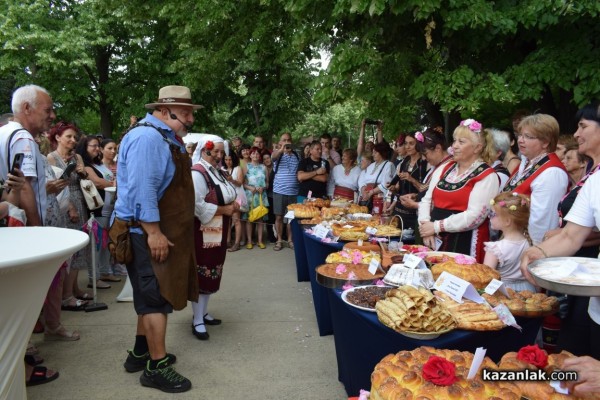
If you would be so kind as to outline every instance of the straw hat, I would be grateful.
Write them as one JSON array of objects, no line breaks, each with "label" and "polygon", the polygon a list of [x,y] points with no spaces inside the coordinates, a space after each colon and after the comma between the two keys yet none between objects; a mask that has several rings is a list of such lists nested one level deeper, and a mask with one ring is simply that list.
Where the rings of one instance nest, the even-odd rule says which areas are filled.
[{"label": "straw hat", "polygon": [[169,106],[173,105],[182,106],[189,106],[196,110],[204,107],[201,105],[192,104],[190,88],[183,86],[176,86],[172,85],[163,87],[159,91],[158,101],[144,105],[146,109],[154,109],[159,106]]}]

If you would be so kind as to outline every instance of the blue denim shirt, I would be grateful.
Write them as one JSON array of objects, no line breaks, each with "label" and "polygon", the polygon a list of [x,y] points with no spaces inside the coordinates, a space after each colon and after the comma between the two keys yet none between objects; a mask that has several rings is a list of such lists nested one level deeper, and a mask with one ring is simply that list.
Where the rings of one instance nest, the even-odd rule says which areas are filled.
[{"label": "blue denim shirt", "polygon": [[[168,144],[157,130],[151,127],[139,126],[127,133],[120,144],[117,166],[118,170],[117,179],[117,200],[115,204],[115,215],[121,219],[130,221],[155,222],[160,221],[158,204],[172,180],[175,172],[175,167]],[[181,152],[185,153],[185,147],[177,141],[175,133],[164,123],[148,113],[140,123],[146,122],[166,130],[167,136],[173,143],[179,146]],[[132,228],[130,232],[142,233],[141,228]]]}]

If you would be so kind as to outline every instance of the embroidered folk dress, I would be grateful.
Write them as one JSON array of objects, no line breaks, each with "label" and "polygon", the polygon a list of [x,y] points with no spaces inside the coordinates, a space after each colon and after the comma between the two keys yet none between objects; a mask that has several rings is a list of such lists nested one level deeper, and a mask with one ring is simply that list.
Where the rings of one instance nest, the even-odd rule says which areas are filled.
[{"label": "embroidered folk dress", "polygon": [[480,161],[475,162],[462,176],[457,176],[457,164],[452,161],[447,164],[439,175],[435,174],[432,178],[429,188],[419,207],[419,221],[439,221],[433,226],[438,226],[439,236],[442,241],[439,251],[445,251],[461,253],[474,257],[479,263],[483,262],[484,254],[484,242],[489,240],[489,221],[487,217],[489,201],[499,192],[499,180],[494,170],[484,162]]},{"label": "embroidered folk dress", "polygon": [[194,226],[194,235],[197,265],[197,270],[199,290],[200,294],[211,294],[219,291],[223,268],[227,252],[227,233],[230,228],[231,217],[225,215],[217,216],[222,218],[221,242],[215,245],[206,243],[201,227],[213,220],[218,206],[231,204],[236,198],[236,191],[232,184],[228,182],[218,169],[213,167],[203,159],[192,167],[192,173],[196,195],[196,216]]},{"label": "embroidered folk dress", "polygon": [[568,176],[562,163],[554,153],[541,155],[531,160],[524,159],[519,167],[503,188],[503,192],[513,192],[530,196],[530,215],[528,228],[529,234],[534,244],[540,243],[543,239],[544,234],[549,230],[557,228],[559,224],[559,219],[557,213],[551,213],[550,210],[556,210],[558,204],[567,191],[568,185]]}]

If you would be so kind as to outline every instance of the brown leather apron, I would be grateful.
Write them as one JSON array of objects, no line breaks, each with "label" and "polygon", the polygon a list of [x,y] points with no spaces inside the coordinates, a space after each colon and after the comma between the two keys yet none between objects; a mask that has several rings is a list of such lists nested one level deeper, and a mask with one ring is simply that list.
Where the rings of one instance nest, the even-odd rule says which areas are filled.
[{"label": "brown leather apron", "polygon": [[171,149],[172,158],[176,168],[173,179],[158,204],[160,216],[160,221],[159,225],[162,232],[175,246],[169,248],[169,254],[166,261],[161,263],[152,260],[153,270],[158,280],[161,295],[172,305],[175,310],[180,310],[186,307],[188,301],[198,301],[199,292],[196,271],[196,261],[194,245],[194,219],[195,197],[190,167],[190,160],[188,154],[180,152],[176,149]]}]

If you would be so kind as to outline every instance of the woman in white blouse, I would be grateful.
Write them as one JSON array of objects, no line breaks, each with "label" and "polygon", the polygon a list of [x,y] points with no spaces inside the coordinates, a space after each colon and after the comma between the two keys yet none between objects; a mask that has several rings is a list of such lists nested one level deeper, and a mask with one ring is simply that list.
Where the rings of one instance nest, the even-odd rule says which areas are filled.
[{"label": "woman in white blouse", "polygon": [[192,302],[193,316],[192,332],[199,340],[207,340],[209,336],[205,325],[219,325],[222,321],[213,317],[206,311],[210,295],[219,290],[227,247],[227,233],[230,228],[231,217],[234,213],[239,211],[239,204],[235,201],[237,194],[234,186],[220,168],[221,159],[228,153],[228,149],[223,139],[215,135],[205,135],[198,143],[193,159],[192,176],[195,192],[195,239],[197,266],[197,274],[200,294],[197,302]]},{"label": "woman in white blouse", "polygon": [[358,181],[361,171],[360,167],[356,165],[357,153],[354,149],[345,149],[342,153],[341,164],[336,165],[333,169],[330,178],[328,188],[328,195],[333,198],[343,198],[351,201],[355,201],[356,194],[358,190]]},{"label": "woman in white blouse", "polygon": [[395,171],[394,165],[389,159],[391,148],[387,143],[383,142],[374,145],[372,152],[373,157],[373,161],[360,176],[358,184],[359,190],[360,203],[364,205],[368,205],[372,204],[373,196],[380,194],[386,195],[387,191],[387,186],[392,179]]},{"label": "woman in white blouse", "polygon": [[419,206],[418,218],[420,234],[425,245],[434,249],[438,249],[436,242],[440,243],[439,250],[466,254],[476,258],[481,263],[485,255],[483,241],[489,241],[488,203],[499,192],[499,178],[493,169],[480,159],[486,143],[480,123],[472,119],[466,119],[453,132],[454,141],[452,145],[454,161],[450,162],[443,168],[439,168],[433,173],[428,190]]}]

